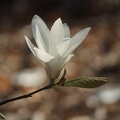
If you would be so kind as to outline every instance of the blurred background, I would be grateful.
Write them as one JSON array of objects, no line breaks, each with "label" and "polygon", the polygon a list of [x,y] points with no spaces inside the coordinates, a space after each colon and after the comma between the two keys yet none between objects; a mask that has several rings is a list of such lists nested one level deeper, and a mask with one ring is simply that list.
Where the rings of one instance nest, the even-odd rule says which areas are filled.
[{"label": "blurred background", "polygon": [[31,23],[32,17],[36,14],[40,16],[44,20],[50,29],[55,20],[60,17],[62,21],[68,24],[71,30],[71,37],[80,30],[87,27],[92,27],[92,28],[89,34],[79,47],[74,53],[75,55],[73,59],[66,65],[67,73],[66,77],[68,80],[73,78],[82,77],[93,77],[98,76],[103,77],[108,77],[110,81],[105,85],[101,87],[95,89],[65,88],[61,87],[43,91],[35,95],[31,98],[29,98],[9,103],[3,106],[0,106],[0,111],[7,117],[6,120],[120,120],[120,0],[102,0],[98,1],[94,0],[0,0],[0,101],[17,96],[28,93],[37,89],[41,87],[41,84],[45,84],[48,79],[42,65],[34,56],[29,49],[24,39],[24,35],[25,36],[29,37],[33,43],[35,43],[31,31]]}]

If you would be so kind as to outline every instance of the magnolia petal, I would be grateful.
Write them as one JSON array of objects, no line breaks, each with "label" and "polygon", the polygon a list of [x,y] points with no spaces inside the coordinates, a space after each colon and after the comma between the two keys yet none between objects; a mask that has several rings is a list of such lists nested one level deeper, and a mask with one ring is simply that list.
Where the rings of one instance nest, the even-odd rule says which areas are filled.
[{"label": "magnolia petal", "polygon": [[58,65],[56,63],[56,58],[52,60],[45,64],[44,64],[46,72],[49,78],[54,79],[57,77],[56,71],[57,73],[58,71],[58,67],[57,69]]},{"label": "magnolia petal", "polygon": [[68,56],[64,63],[61,67],[62,69],[64,67],[66,63],[72,59],[74,55],[72,54],[68,55]]},{"label": "magnolia petal", "polygon": [[37,25],[36,26],[36,39],[35,40],[40,50],[46,51],[46,48],[43,40],[40,33]]},{"label": "magnolia petal", "polygon": [[63,24],[64,30],[64,35],[65,39],[66,37],[70,37],[70,31],[69,26],[65,23]]},{"label": "magnolia petal", "polygon": [[42,62],[42,63],[43,65],[43,61],[40,60],[42,59],[38,58],[38,57],[35,50],[33,49],[36,48],[29,39],[25,36],[25,39],[28,45],[28,46],[37,59],[41,62]]},{"label": "magnolia petal", "polygon": [[62,22],[60,18],[56,20],[53,25],[51,29],[50,36],[49,50],[49,52],[50,54],[55,56],[56,54],[56,50],[55,49],[57,45],[64,37],[64,31]]},{"label": "magnolia petal", "polygon": [[58,83],[63,76],[64,74],[65,69],[64,68],[60,71],[59,75],[55,81],[55,83]]},{"label": "magnolia petal", "polygon": [[63,68],[68,61],[72,59],[71,58],[75,55],[71,54],[68,56],[63,58],[59,61],[58,62],[57,64],[56,62],[57,69],[59,70],[59,74]]},{"label": "magnolia petal", "polygon": [[65,58],[67,56],[75,50],[85,38],[88,34],[91,28],[86,28],[82,30],[75,35],[73,37],[70,43],[69,49],[64,56]]},{"label": "magnolia petal", "polygon": [[64,57],[68,56],[70,54],[78,47],[80,43],[78,43],[74,45],[65,53]]},{"label": "magnolia petal", "polygon": [[64,37],[64,31],[62,22],[60,18],[56,20],[53,25],[51,29],[50,37],[54,38],[52,40],[57,43],[63,39]]},{"label": "magnolia petal", "polygon": [[52,74],[51,75],[51,71],[48,65],[46,64],[44,64],[45,70],[48,77],[49,78],[51,78]]},{"label": "magnolia petal", "polygon": [[59,42],[57,46],[57,50],[60,56],[62,57],[68,49],[70,42],[71,39],[67,37],[68,38],[64,38],[63,40]]},{"label": "magnolia petal", "polygon": [[52,60],[45,64],[44,64],[46,72],[49,78],[55,79],[59,77],[62,70],[65,65],[73,56],[73,54],[72,54],[67,57],[62,59],[55,63],[54,61],[57,61],[54,59]]},{"label": "magnolia petal", "polygon": [[52,66],[49,64],[50,65],[46,64],[45,67],[46,72],[49,78],[54,79],[58,78],[59,74],[60,76],[61,70],[57,65],[56,63],[54,66]]},{"label": "magnolia petal", "polygon": [[35,47],[34,49],[38,58],[45,63],[46,63],[52,60],[53,58],[54,60],[54,57],[39,49]]},{"label": "magnolia petal", "polygon": [[70,42],[70,47],[71,47],[76,44],[79,43],[80,44],[85,38],[88,34],[91,28],[89,27],[87,28],[86,28],[80,31],[72,37],[71,44]]},{"label": "magnolia petal", "polygon": [[39,16],[35,15],[32,20],[32,32],[35,40],[36,38],[36,25],[37,25],[41,35],[42,39],[43,39],[47,50],[49,50],[49,38],[50,32],[48,28],[45,23]]},{"label": "magnolia petal", "polygon": [[65,65],[70,59],[71,61],[71,58],[75,55],[71,54],[69,56],[60,60],[55,66],[56,66],[56,70],[57,72],[55,77],[58,78],[60,76],[61,72]]},{"label": "magnolia petal", "polygon": [[30,49],[35,56],[36,56],[36,53],[34,49],[35,47],[29,39],[25,36],[24,36],[27,44]]}]

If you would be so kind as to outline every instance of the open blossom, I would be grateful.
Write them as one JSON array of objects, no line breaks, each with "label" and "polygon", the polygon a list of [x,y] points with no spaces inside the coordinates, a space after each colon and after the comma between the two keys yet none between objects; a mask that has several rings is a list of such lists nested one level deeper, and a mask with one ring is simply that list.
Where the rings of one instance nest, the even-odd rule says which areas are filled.
[{"label": "open blossom", "polygon": [[36,57],[43,65],[45,68],[47,74],[50,79],[57,79],[60,74],[62,70],[65,65],[73,56],[73,54],[71,54],[80,44],[85,38],[88,34],[90,30],[90,28],[86,28],[80,31],[71,38],[70,37],[70,30],[67,24],[65,23],[63,24],[60,18],[56,20],[51,28],[51,30],[49,30],[47,26],[44,22],[39,16],[35,15],[32,20],[32,32],[37,45],[37,47],[34,46],[29,39],[25,36],[26,41],[29,47],[32,52]]}]

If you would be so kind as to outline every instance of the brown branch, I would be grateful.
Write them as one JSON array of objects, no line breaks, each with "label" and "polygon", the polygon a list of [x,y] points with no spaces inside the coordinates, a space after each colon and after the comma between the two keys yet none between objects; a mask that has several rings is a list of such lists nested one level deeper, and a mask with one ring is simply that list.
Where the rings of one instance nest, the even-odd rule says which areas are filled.
[{"label": "brown branch", "polygon": [[42,88],[27,94],[19,96],[14,98],[8,99],[4,101],[0,102],[0,106],[1,106],[10,102],[16,101],[22,99],[30,97],[32,97],[32,95],[44,90],[49,89],[53,87],[51,84],[48,85]]}]

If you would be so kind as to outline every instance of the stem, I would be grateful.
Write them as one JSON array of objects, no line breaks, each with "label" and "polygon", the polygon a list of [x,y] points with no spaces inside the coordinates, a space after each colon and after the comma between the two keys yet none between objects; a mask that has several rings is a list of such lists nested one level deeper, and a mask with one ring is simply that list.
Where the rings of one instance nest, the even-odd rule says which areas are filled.
[{"label": "stem", "polygon": [[44,90],[49,89],[53,87],[54,86],[50,84],[42,88],[27,94],[19,96],[14,98],[8,99],[4,101],[0,102],[0,106],[1,106],[10,102],[16,101],[22,99],[30,97],[32,97],[32,95]]}]

